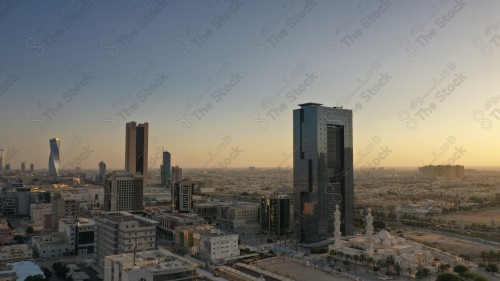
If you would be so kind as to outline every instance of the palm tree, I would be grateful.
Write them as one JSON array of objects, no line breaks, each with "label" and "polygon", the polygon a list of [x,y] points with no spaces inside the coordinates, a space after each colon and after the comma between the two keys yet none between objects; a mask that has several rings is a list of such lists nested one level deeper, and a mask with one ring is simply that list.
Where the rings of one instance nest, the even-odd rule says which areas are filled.
[{"label": "palm tree", "polygon": [[372,257],[368,257],[367,262],[369,266],[372,266],[374,262],[374,259]]},{"label": "palm tree", "polygon": [[344,257],[344,253],[339,251],[340,252],[336,252],[336,255],[340,258],[338,259],[342,259]]},{"label": "palm tree", "polygon": [[361,258],[357,255],[354,255],[353,258],[354,262],[357,263],[357,261]]}]

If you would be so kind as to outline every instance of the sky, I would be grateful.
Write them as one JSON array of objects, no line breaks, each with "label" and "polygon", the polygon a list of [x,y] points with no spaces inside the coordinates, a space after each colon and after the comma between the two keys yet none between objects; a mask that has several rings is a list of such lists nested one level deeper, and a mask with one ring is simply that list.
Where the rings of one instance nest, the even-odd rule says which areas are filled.
[{"label": "sky", "polygon": [[149,169],[159,167],[163,149],[172,153],[172,164],[187,168],[261,167],[290,167],[292,163],[292,111],[301,103],[310,102],[353,109],[355,167],[367,168],[448,164],[471,166],[499,166],[500,151],[497,147],[500,134],[500,15],[500,1],[413,1],[345,0],[339,1],[301,0],[251,1],[211,0],[161,1],[145,0],[107,1],[87,0],[23,1],[8,0],[0,2],[0,148],[7,149],[6,162],[19,169],[22,161],[35,164],[36,168],[48,168],[49,138],[61,138],[61,167],[71,169],[76,166],[97,169],[99,161],[105,161],[109,169],[124,169],[125,122],[149,123]]}]

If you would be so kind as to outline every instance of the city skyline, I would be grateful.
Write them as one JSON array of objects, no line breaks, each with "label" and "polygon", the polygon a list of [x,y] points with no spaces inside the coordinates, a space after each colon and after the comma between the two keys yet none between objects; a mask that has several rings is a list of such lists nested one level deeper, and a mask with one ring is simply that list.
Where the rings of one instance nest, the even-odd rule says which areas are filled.
[{"label": "city skyline", "polygon": [[422,1],[415,3],[400,3],[388,1],[365,1],[337,2],[284,0],[271,3],[260,1],[188,1],[180,3],[126,1],[119,3],[77,2],[67,6],[63,3],[16,3],[2,8],[0,31],[5,56],[0,56],[0,120],[9,120],[0,124],[0,149],[5,149],[4,165],[18,168],[23,161],[45,169],[49,150],[45,141],[56,136],[62,140],[60,152],[62,170],[78,167],[95,169],[99,161],[105,161],[109,170],[123,168],[123,131],[127,122],[137,120],[151,124],[148,167],[157,170],[162,162],[162,152],[167,149],[174,157],[172,164],[185,168],[268,167],[292,167],[292,110],[302,103],[315,102],[352,109],[354,122],[354,167],[417,167],[422,165],[457,164],[466,166],[500,166],[495,140],[500,136],[499,85],[497,80],[500,39],[498,2]]}]

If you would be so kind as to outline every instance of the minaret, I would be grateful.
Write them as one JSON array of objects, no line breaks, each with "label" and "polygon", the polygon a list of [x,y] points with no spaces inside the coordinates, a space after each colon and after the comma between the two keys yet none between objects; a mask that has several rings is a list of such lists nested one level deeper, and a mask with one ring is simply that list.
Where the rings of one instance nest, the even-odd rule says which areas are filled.
[{"label": "minaret", "polygon": [[336,204],[336,209],[334,213],[334,224],[335,228],[334,233],[334,248],[338,249],[342,246],[340,244],[341,233],[340,228],[341,224],[340,217],[341,219],[341,214],[339,210],[339,206],[337,205]]},{"label": "minaret", "polygon": [[366,242],[370,242],[373,234],[373,217],[371,214],[371,208],[368,208],[368,213],[366,217],[366,233],[365,240]]}]

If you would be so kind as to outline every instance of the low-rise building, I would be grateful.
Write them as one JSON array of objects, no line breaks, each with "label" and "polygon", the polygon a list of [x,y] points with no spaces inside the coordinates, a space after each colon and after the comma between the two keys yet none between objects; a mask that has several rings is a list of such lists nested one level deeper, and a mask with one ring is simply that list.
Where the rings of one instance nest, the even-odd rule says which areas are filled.
[{"label": "low-rise building", "polygon": [[205,224],[205,220],[196,214],[190,213],[160,213],[152,216],[152,219],[159,222],[159,227],[161,231],[167,234],[171,238],[175,238],[175,231],[176,227],[182,226],[201,225]]},{"label": "low-rise building", "polygon": [[156,228],[159,223],[153,220],[126,212],[108,212],[95,219],[96,227],[95,243],[96,249],[96,261],[99,266],[103,267],[105,257],[107,256],[125,253],[130,253],[139,250],[149,251],[157,248]]},{"label": "low-rise building", "polygon": [[26,244],[19,244],[17,245],[1,246],[0,249],[0,264],[3,263],[19,261],[31,260],[33,257],[33,252],[31,248]]},{"label": "low-rise building", "polygon": [[18,262],[6,263],[7,270],[3,271],[0,271],[0,280],[3,281],[25,280],[28,276],[37,275],[44,275],[44,274],[40,267],[32,261],[20,261]]},{"label": "low-rise building", "polygon": [[192,281],[197,280],[196,269],[194,265],[178,258],[174,257],[171,253],[164,249],[160,249],[149,251],[139,251],[132,253],[109,256],[106,256],[104,262],[104,281],[134,281],[138,280],[145,281],[163,280],[182,281]]},{"label": "low-rise building", "polygon": [[30,204],[30,213],[31,221],[33,222],[32,226],[36,231],[45,229],[49,229],[51,226],[52,204],[50,203],[42,203],[38,204]]},{"label": "low-rise building", "polygon": [[71,254],[71,247],[67,241],[66,242],[66,237],[64,233],[60,232],[57,232],[46,235],[32,237],[32,244],[33,250],[39,257],[48,258],[59,257],[69,255]]},{"label": "low-rise building", "polygon": [[206,225],[191,226],[180,226],[175,228],[175,237],[174,244],[177,250],[185,254],[188,254],[193,256],[198,257],[199,249],[201,238],[201,234],[205,233],[209,233],[217,229],[213,226],[209,225],[205,224]]},{"label": "low-rise building", "polygon": [[228,234],[215,230],[217,231],[207,232],[200,234],[199,258],[204,261],[209,262],[218,263],[222,263],[231,258],[239,256],[240,254],[238,243],[239,235],[237,234]]},{"label": "low-rise building", "polygon": [[70,217],[59,220],[59,232],[65,233],[66,240],[70,247],[70,253],[78,255],[85,255],[94,253],[94,248],[95,221],[91,219]]},{"label": "low-rise building", "polygon": [[4,218],[0,218],[0,246],[3,245],[9,245],[13,243],[13,238],[14,236],[9,226],[8,225],[7,220]]},{"label": "low-rise building", "polygon": [[220,228],[225,229],[230,229],[237,232],[242,233],[255,233],[259,232],[259,204],[248,202],[235,202],[227,205],[219,206],[217,212],[217,224]]}]

